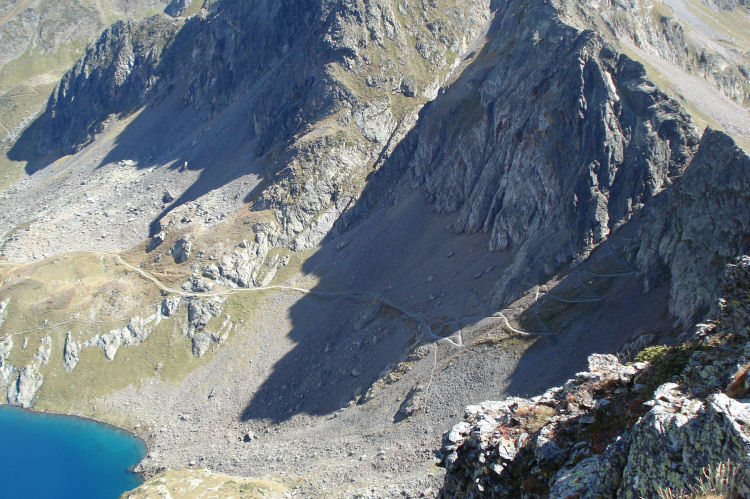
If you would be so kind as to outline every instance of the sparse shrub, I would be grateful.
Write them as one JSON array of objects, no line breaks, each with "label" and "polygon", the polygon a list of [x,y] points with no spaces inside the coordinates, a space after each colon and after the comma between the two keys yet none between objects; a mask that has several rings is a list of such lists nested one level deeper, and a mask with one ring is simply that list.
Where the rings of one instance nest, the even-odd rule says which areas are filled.
[{"label": "sparse shrub", "polygon": [[725,462],[721,462],[704,467],[701,471],[701,476],[697,478],[697,483],[689,488],[676,491],[670,488],[664,488],[657,491],[659,499],[736,499],[740,498],[741,468],[730,460]]},{"label": "sparse shrub", "polygon": [[750,364],[747,364],[738,371],[735,375],[732,382],[728,386],[726,392],[727,395],[734,398],[741,398],[748,394],[748,387],[750,384],[750,378],[747,376],[750,371]]},{"label": "sparse shrub", "polygon": [[556,415],[556,411],[551,407],[544,405],[521,405],[516,410],[515,416],[525,419],[525,422],[528,429],[533,432],[540,430],[552,417]]}]

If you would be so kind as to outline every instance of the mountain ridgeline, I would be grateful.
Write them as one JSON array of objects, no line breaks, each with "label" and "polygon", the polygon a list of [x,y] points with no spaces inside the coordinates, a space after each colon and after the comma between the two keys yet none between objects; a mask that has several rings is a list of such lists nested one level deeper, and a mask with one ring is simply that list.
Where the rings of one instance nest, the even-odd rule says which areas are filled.
[{"label": "mountain ridgeline", "polygon": [[[0,384],[13,404],[72,411],[59,393],[103,371],[90,392],[70,395],[93,416],[136,428],[155,450],[141,465],[146,474],[202,461],[214,471],[251,477],[277,471],[306,494],[436,494],[430,454],[463,405],[485,398],[540,392],[580,371],[589,355],[690,337],[695,323],[718,314],[722,269],[738,255],[750,253],[750,157],[742,147],[750,140],[749,55],[743,45],[750,13],[746,4],[682,1],[589,2],[582,0],[223,0],[196,6],[174,0],[163,13],[141,20],[119,21],[107,28],[57,84],[44,110],[11,147],[8,158],[26,162],[27,176],[0,195],[0,255],[11,261],[37,260],[27,268],[12,263],[0,287],[9,298],[0,307],[0,333],[39,334],[39,352],[31,358],[11,335],[0,337]],[[45,265],[57,266],[91,286],[88,302],[62,279],[50,299],[40,297]],[[480,455],[472,452],[448,485],[471,496],[470,477],[498,478],[469,461]],[[297,450],[326,457],[309,475]],[[59,324],[38,319],[51,311],[60,315]],[[112,326],[93,325],[101,313]],[[336,444],[315,438],[324,431]]]}]

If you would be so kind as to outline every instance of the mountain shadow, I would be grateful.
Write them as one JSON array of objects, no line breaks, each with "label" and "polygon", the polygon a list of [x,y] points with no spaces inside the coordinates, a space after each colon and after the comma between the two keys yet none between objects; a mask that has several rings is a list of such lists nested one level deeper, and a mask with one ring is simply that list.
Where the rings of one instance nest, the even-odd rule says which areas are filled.
[{"label": "mountain shadow", "polygon": [[[152,231],[163,213],[247,175],[256,186],[258,178],[279,167],[277,162],[295,134],[308,123],[330,113],[333,100],[324,96],[331,83],[324,68],[340,55],[322,46],[321,33],[328,21],[321,18],[319,2],[223,2],[208,18],[192,17],[181,24],[162,14],[137,23],[119,22],[108,28],[66,75],[51,96],[46,111],[29,126],[7,154],[12,159],[26,162],[29,175],[52,164],[55,160],[88,147],[103,151],[102,165],[123,160],[133,160],[138,168],[169,167],[202,171],[198,179],[153,222]],[[111,115],[126,124],[112,142],[93,140],[112,124]],[[312,51],[314,58],[304,56]]]},{"label": "mountain shadow", "polygon": [[[327,415],[355,401],[383,372],[424,358],[424,349],[409,350],[420,344],[441,344],[450,350],[441,360],[436,347],[433,367],[425,372],[425,383],[435,383],[479,351],[460,332],[482,324],[486,335],[514,335],[534,340],[503,380],[490,379],[485,373],[471,373],[473,384],[460,387],[462,397],[451,397],[447,387],[424,406],[453,405],[452,412],[461,412],[462,398],[477,402],[481,397],[536,393],[564,380],[585,367],[588,354],[617,351],[627,341],[649,333],[660,341],[670,341],[683,331],[673,327],[669,309],[672,282],[661,261],[654,263],[650,293],[644,294],[644,275],[635,267],[634,252],[640,251],[641,212],[662,210],[661,201],[692,162],[701,137],[682,107],[646,80],[644,66],[616,52],[591,31],[578,31],[561,23],[540,24],[538,19],[558,19],[549,5],[500,5],[485,45],[449,87],[422,109],[416,125],[385,160],[377,164],[356,204],[343,214],[317,253],[307,261],[302,271],[317,276],[318,285],[291,308],[293,349],[279,361],[242,413],[242,419],[269,419],[277,423],[297,414]],[[497,372],[507,372],[508,356],[498,356]],[[483,386],[501,386],[504,393],[488,394]],[[390,407],[394,415],[404,406],[403,398]],[[538,287],[555,276],[551,290]],[[498,341],[485,335],[483,346]],[[402,395],[420,392],[409,387]]]}]

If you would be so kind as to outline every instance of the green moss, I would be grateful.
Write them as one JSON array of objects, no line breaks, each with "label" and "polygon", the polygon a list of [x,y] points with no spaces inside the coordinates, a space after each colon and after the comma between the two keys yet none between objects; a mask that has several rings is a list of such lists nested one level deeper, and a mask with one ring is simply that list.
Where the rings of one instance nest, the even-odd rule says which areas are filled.
[{"label": "green moss", "polygon": [[669,381],[680,374],[688,364],[693,353],[704,349],[702,346],[694,343],[686,343],[674,346],[658,345],[645,348],[635,356],[634,362],[646,362],[650,364],[650,367],[646,381],[646,389],[649,399],[658,386]]}]

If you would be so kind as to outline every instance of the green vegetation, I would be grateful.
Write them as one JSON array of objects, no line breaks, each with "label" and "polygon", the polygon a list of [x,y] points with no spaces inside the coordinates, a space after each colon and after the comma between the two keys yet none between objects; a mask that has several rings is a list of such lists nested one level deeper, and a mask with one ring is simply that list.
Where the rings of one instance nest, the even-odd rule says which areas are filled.
[{"label": "green vegetation", "polygon": [[[166,382],[179,382],[192,370],[211,361],[216,352],[210,351],[199,360],[191,352],[191,341],[182,334],[184,307],[178,317],[161,320],[141,346],[120,346],[113,361],[108,361],[100,347],[81,348],[78,364],[72,372],[66,372],[62,362],[65,337],[71,331],[74,341],[81,343],[95,336],[125,326],[131,317],[146,317],[154,313],[162,298],[157,287],[137,274],[122,267],[111,257],[92,253],[72,253],[33,263],[0,267],[0,296],[10,298],[6,322],[2,329],[2,335],[13,335],[14,346],[8,360],[11,365],[21,368],[31,363],[42,338],[49,335],[52,341],[49,364],[39,369],[45,380],[37,395],[36,409],[93,416],[127,427],[133,423],[120,414],[108,413],[106,408],[95,408],[97,398],[111,394],[130,385],[140,385],[153,378]],[[210,320],[208,330],[218,331],[230,315],[233,324],[250,323],[268,292],[248,292],[231,294],[225,299],[223,316]],[[23,348],[24,339],[28,341],[27,348]]]},{"label": "green vegetation", "polygon": [[150,479],[133,491],[123,494],[122,498],[129,499],[142,499],[161,498],[167,496],[178,497],[187,499],[207,497],[216,498],[255,498],[282,495],[288,488],[280,482],[264,479],[242,478],[213,473],[205,469],[183,469],[181,470],[169,470],[162,472]]},{"label": "green vegetation", "polygon": [[702,475],[697,479],[697,483],[686,490],[681,490],[675,491],[669,488],[657,490],[659,499],[732,499],[740,497],[742,472],[741,468],[730,461],[713,464],[707,466],[702,469]]},{"label": "green vegetation", "polygon": [[554,408],[544,405],[535,405],[531,406],[527,405],[521,405],[516,410],[515,416],[525,418],[525,424],[528,431],[533,432],[538,431],[549,422],[552,417],[556,415],[556,411]]},{"label": "green vegetation", "polygon": [[693,343],[687,343],[675,346],[658,345],[645,348],[635,356],[634,362],[646,362],[650,364],[649,373],[646,382],[646,386],[647,398],[650,398],[658,386],[669,381],[680,374],[681,374],[689,362],[691,357],[696,351],[703,350],[703,346]]}]

